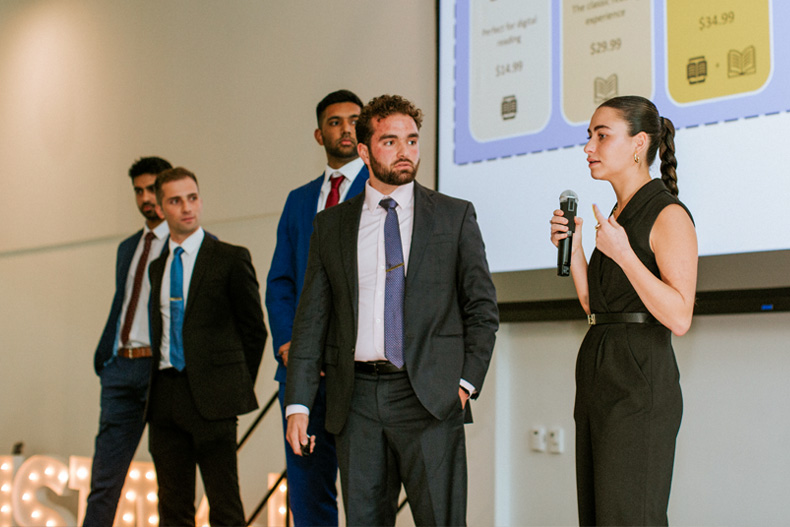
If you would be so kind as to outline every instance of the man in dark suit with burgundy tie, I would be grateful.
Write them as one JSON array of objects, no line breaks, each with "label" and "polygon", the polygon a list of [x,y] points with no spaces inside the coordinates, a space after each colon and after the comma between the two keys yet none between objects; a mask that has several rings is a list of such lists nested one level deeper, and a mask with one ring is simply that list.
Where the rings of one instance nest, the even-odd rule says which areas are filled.
[{"label": "man in dark suit with burgundy tie", "polygon": [[419,129],[423,114],[403,97],[384,95],[364,106],[357,124],[358,151],[371,173],[365,193],[316,215],[304,287],[294,323],[286,389],[287,439],[297,455],[313,451],[316,439],[307,435],[308,416],[323,371],[326,379],[327,406],[326,429],[335,435],[348,525],[394,525],[399,491],[403,483],[416,525],[463,525],[466,521],[466,465],[464,421],[468,398],[479,396],[491,357],[498,325],[497,303],[473,204],[431,191],[414,182],[419,164]]},{"label": "man in dark suit with burgundy tie", "polygon": [[134,190],[137,207],[145,219],[145,227],[123,241],[118,247],[116,262],[116,287],[110,313],[94,356],[94,367],[101,380],[101,410],[99,431],[96,437],[90,487],[83,527],[104,527],[112,525],[127,473],[145,426],[143,415],[149,378],[151,356],[148,307],[150,287],[147,272],[149,262],[160,255],[168,237],[168,227],[156,210],[154,187],[157,173],[172,167],[169,162],[159,157],[138,158],[128,171]]},{"label": "man in dark suit with burgundy tie", "polygon": [[147,415],[149,426],[149,445],[158,478],[160,526],[195,525],[195,467],[199,466],[210,508],[209,517],[211,525],[239,526],[245,523],[238,482],[236,447],[237,416],[255,410],[258,405],[253,389],[267,336],[255,272],[248,249],[221,242],[206,234],[200,226],[202,203],[195,175],[183,168],[179,167],[160,173],[156,182],[157,200],[170,229],[171,237],[165,253],[150,265],[153,368]]}]

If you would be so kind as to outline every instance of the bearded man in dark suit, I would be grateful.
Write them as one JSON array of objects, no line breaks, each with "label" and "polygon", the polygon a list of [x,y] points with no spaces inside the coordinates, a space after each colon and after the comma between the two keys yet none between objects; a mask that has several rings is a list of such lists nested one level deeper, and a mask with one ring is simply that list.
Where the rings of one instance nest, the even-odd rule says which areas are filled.
[{"label": "bearded man in dark suit", "polygon": [[492,354],[498,322],[497,303],[473,204],[426,189],[414,181],[419,164],[419,132],[423,113],[403,97],[384,95],[365,105],[357,123],[358,152],[371,173],[363,194],[316,215],[304,285],[294,324],[286,386],[287,437],[296,455],[310,453],[316,441],[307,435],[308,415],[323,371],[326,379],[327,406],[326,429],[335,436],[348,525],[394,525],[400,487],[403,483],[417,525],[463,525],[466,521],[466,463],[464,423],[468,399],[479,396]]}]

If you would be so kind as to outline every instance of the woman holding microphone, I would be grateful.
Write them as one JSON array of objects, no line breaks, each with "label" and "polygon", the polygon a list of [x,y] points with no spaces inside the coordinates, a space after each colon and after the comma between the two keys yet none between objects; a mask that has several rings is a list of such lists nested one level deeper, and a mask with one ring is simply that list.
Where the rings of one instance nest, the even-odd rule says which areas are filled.
[{"label": "woman holding microphone", "polygon": [[[588,264],[581,242],[582,218],[575,216],[576,232],[572,239],[571,272],[579,299],[591,325],[578,354],[576,370],[577,393],[575,402],[577,487],[580,525],[666,525],[676,438],[683,410],[677,365],[671,343],[671,333],[681,336],[689,329],[694,307],[697,270],[697,241],[691,213],[677,198],[678,191],[674,147],[674,127],[645,97],[627,96],[607,100],[594,112],[588,130],[589,140],[584,149],[592,178],[610,183],[618,200],[608,218],[594,204],[596,246]],[[551,241],[556,245],[568,235],[568,221],[558,209],[551,219]],[[660,156],[660,179],[651,179],[649,169],[658,152]]]}]

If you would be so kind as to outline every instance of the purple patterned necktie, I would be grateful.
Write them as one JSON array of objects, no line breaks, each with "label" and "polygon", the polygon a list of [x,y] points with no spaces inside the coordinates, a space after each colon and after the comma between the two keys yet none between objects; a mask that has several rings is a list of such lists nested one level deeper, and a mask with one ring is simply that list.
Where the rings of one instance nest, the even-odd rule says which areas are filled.
[{"label": "purple patterned necktie", "polygon": [[398,217],[396,210],[397,203],[392,198],[385,198],[380,201],[379,205],[387,211],[384,228],[386,271],[384,319],[385,358],[400,369],[404,365],[403,346],[403,311],[404,305],[405,271]]}]

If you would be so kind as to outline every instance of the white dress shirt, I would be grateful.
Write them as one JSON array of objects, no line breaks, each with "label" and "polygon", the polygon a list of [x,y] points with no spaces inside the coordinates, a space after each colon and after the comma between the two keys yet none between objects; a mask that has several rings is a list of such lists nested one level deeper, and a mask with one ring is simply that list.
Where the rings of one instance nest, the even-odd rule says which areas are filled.
[{"label": "white dress shirt", "polygon": [[149,232],[153,232],[155,237],[151,242],[151,246],[148,255],[138,300],[128,338],[128,347],[134,348],[150,346],[149,319],[148,309],[149,305],[148,301],[150,294],[150,282],[148,276],[148,266],[150,262],[159,257],[169,234],[167,222],[163,221],[152,230],[146,225],[134,253],[126,279],[123,305],[119,320],[117,339],[115,345],[115,352],[125,344],[120,341],[121,329],[126,316],[134,285],[136,270],[144,248],[145,238]]},{"label": "white dress shirt", "polygon": [[205,235],[204,231],[201,227],[180,244],[169,239],[169,254],[165,265],[160,294],[160,309],[162,317],[162,331],[160,349],[161,354],[159,365],[159,370],[172,367],[169,356],[170,324],[170,270],[175,248],[180,246],[184,251],[181,255],[183,270],[183,296],[185,313],[187,308],[189,288],[196,259]]},{"label": "white dress shirt", "polygon": [[357,242],[357,251],[359,286],[358,293],[358,329],[355,356],[355,361],[366,361],[385,360],[384,343],[384,315],[386,272],[385,241],[384,228],[387,212],[378,202],[389,196],[397,202],[396,210],[398,217],[404,261],[404,272],[408,277],[408,265],[413,227],[414,207],[414,182],[399,186],[387,197],[372,187],[368,181],[366,185]]},{"label": "white dress shirt", "polygon": [[364,164],[361,158],[357,157],[356,159],[348,163],[337,169],[333,169],[327,165],[324,172],[324,178],[319,197],[317,207],[317,212],[324,210],[327,198],[331,189],[331,184],[330,179],[335,173],[339,173],[345,177],[341,183],[339,189],[339,203],[344,201],[349,190],[354,181]]}]

